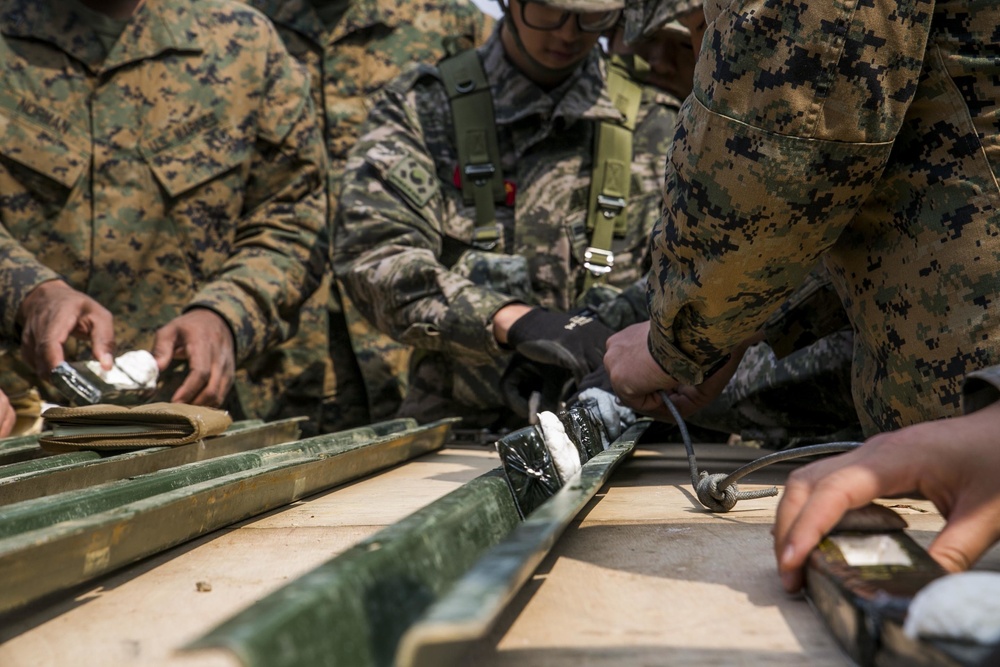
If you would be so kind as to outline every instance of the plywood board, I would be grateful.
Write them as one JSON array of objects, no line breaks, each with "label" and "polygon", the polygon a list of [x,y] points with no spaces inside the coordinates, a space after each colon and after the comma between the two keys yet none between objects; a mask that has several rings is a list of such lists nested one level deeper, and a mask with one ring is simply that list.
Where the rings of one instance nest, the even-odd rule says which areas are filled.
[{"label": "plywood board", "polygon": [[[641,447],[570,526],[487,639],[477,645],[463,664],[520,667],[631,665],[848,665],[815,613],[802,598],[785,596],[776,577],[769,533],[777,498],[743,501],[729,514],[710,514],[697,508],[680,445]],[[431,455],[149,559],[94,586],[15,619],[0,619],[0,665],[6,667],[72,665],[154,665],[168,667],[231,667],[233,663],[225,653],[180,657],[172,651],[232,614],[360,540],[499,464],[489,449],[455,448]],[[903,499],[891,501],[910,523],[913,537],[926,546],[943,522],[929,502]],[[721,446],[698,447],[701,465],[710,472],[729,472],[762,452]],[[784,464],[751,475],[741,489],[781,483],[791,466]],[[1000,551],[994,548],[979,567],[1000,570]],[[198,581],[210,583],[211,592],[197,592]]]},{"label": "plywood board", "polygon": [[[643,665],[783,665],[845,666],[849,664],[814,612],[801,597],[788,597],[782,590],[775,571],[770,531],[778,498],[742,501],[728,514],[712,514],[697,508],[682,447],[674,446],[642,447],[562,537],[488,639],[477,645],[464,663],[477,666],[556,667]],[[926,545],[943,522],[929,502],[903,499],[886,503],[901,506],[916,539]],[[699,463],[710,472],[729,473],[762,452],[721,446],[700,446]],[[781,465],[753,474],[740,488],[752,489],[783,481],[791,465]],[[995,549],[981,566],[1000,570],[1000,551]]]},{"label": "plywood board", "polygon": [[[0,620],[0,664],[5,667],[96,666],[172,664],[174,649],[200,636],[205,630],[368,536],[499,464],[498,456],[486,449],[454,449],[430,454],[409,463],[189,543],[139,563],[74,594]],[[198,591],[198,583],[212,587],[210,591]]]}]

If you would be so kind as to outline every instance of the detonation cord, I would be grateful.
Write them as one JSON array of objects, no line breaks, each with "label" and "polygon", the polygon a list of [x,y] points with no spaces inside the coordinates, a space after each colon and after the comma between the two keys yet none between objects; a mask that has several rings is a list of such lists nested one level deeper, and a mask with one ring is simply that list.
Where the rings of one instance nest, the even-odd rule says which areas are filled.
[{"label": "detonation cord", "polygon": [[704,471],[699,472],[692,442],[684,421],[675,405],[670,400],[665,391],[659,391],[659,398],[670,411],[679,429],[686,450],[692,485],[699,501],[712,512],[723,513],[733,508],[739,500],[755,499],[779,495],[776,487],[751,491],[739,491],[736,482],[747,475],[771,464],[801,457],[840,453],[852,450],[860,446],[861,442],[836,442],[805,446],[777,452],[760,457],[741,467],[728,475],[717,473],[711,475]]}]

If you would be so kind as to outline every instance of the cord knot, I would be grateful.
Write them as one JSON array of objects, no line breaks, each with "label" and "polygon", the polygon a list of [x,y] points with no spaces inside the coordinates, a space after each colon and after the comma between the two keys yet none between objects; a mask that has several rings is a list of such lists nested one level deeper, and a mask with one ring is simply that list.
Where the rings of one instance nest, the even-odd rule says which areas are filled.
[{"label": "cord knot", "polygon": [[699,500],[706,508],[713,512],[720,513],[727,512],[736,505],[738,498],[738,490],[735,484],[731,484],[722,491],[718,490],[718,484],[727,477],[722,474],[710,474],[701,471],[696,489],[696,493]]}]

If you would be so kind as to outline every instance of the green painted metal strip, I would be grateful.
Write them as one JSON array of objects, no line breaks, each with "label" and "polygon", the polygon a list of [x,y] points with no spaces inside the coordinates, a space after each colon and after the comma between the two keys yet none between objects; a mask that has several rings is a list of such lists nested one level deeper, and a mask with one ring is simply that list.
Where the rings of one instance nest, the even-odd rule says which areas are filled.
[{"label": "green painted metal strip", "polygon": [[[11,437],[0,440],[0,471],[4,467],[11,464],[45,458],[53,458],[57,455],[47,452],[38,445],[38,440],[41,435],[51,435],[50,431],[38,434]],[[226,431],[231,431],[254,427],[264,423],[263,421],[254,419],[235,422]],[[301,421],[306,418],[292,418],[297,421]]]},{"label": "green painted metal strip", "polygon": [[[13,477],[60,468],[75,464],[109,458],[120,455],[113,453],[101,453],[91,450],[85,450],[63,454],[49,454],[37,446],[38,435],[20,437],[22,449],[25,445],[34,450],[35,457],[4,465],[0,464],[0,505],[67,489],[47,490],[39,494],[6,499],[2,485],[11,483]],[[264,423],[260,420],[245,420],[233,423],[225,433],[259,427]],[[158,451],[164,448],[154,448],[146,451]],[[300,421],[299,417],[286,421]],[[0,452],[4,442],[0,441]]]},{"label": "green painted metal strip", "polygon": [[568,525],[610,478],[616,467],[630,455],[649,422],[643,421],[632,426],[606,450],[597,454],[551,498],[534,511],[501,542],[475,563],[448,594],[439,600],[409,629],[400,642],[396,663],[401,667],[426,666],[438,667],[458,663],[469,646],[487,634],[505,607],[542,561]]},{"label": "green painted metal strip", "polygon": [[145,498],[241,471],[254,469],[324,453],[348,443],[367,443],[380,434],[369,426],[356,429],[224,456],[181,465],[128,479],[24,501],[0,507],[0,540],[23,532],[38,530],[61,522],[79,519]]},{"label": "green painted metal strip", "polygon": [[9,485],[17,477],[35,475],[51,470],[98,460],[102,458],[100,453],[91,450],[81,451],[44,457],[0,466],[0,504],[7,504],[13,500],[4,501],[3,485]]},{"label": "green painted metal strip", "polygon": [[42,597],[73,586],[209,532],[271,510],[317,492],[368,475],[441,447],[454,420],[447,420],[367,440],[352,438],[338,441],[327,436],[311,439],[331,442],[324,450],[310,453],[295,461],[277,457],[264,469],[244,470],[129,503],[103,513],[0,539],[0,613],[19,608]]},{"label": "green painted metal strip", "polygon": [[26,444],[37,444],[40,434],[13,436],[0,439],[0,454],[10,448],[16,448]]},{"label": "green painted metal strip", "polygon": [[298,419],[293,419],[267,424],[258,421],[248,424],[238,422],[224,434],[207,442],[202,441],[179,447],[161,447],[111,454],[88,451],[73,452],[0,467],[0,506],[73,490],[80,489],[198,461],[288,442],[299,437]]},{"label": "green painted metal strip", "polygon": [[224,623],[185,649],[221,647],[234,652],[245,665],[266,667],[348,665],[355,667],[391,664],[400,638],[410,624],[454,583],[484,552],[503,538],[520,520],[503,475],[498,470],[478,478],[352,548]]},{"label": "green painted metal strip", "polygon": [[21,436],[11,437],[0,440],[0,465],[4,465],[38,458],[48,455],[37,445],[39,435],[30,435],[26,436]]},{"label": "green painted metal strip", "polygon": [[127,478],[185,464],[288,442],[299,438],[298,418],[265,424],[258,420],[236,423],[223,434],[207,443],[202,441],[179,447],[159,447],[119,453],[103,454],[93,451],[82,451],[56,455],[36,460],[0,467],[0,506]]}]

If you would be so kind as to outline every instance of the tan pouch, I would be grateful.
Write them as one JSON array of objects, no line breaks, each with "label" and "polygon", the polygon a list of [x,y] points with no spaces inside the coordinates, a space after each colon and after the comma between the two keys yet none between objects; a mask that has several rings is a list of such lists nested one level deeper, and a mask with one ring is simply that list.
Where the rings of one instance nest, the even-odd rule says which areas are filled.
[{"label": "tan pouch", "polygon": [[53,435],[39,438],[39,444],[48,451],[65,452],[83,449],[129,449],[184,445],[224,432],[232,422],[228,412],[211,408],[175,403],[155,403],[146,405],[130,407],[105,404],[68,408],[61,407],[48,409],[42,414]]}]

